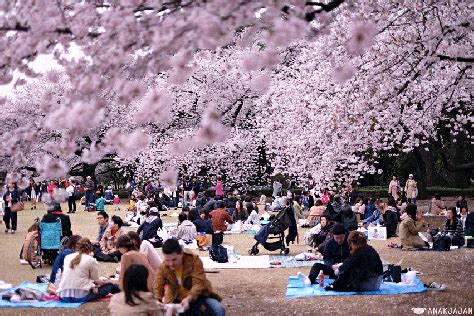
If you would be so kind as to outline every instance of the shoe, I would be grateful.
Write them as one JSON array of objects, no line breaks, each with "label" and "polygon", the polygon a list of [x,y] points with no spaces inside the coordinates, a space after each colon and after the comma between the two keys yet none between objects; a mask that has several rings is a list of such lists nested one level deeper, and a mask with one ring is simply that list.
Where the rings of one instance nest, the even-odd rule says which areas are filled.
[{"label": "shoe", "polygon": [[11,230],[11,234],[15,234],[16,231],[15,230]]},{"label": "shoe", "polygon": [[9,233],[9,229],[5,229],[5,233],[8,234]]},{"label": "shoe", "polygon": [[447,289],[447,286],[444,284],[439,284],[435,282],[432,282],[427,288],[427,290],[436,291],[443,291]]},{"label": "shoe", "polygon": [[27,260],[21,259],[20,260],[20,264],[23,265],[28,265],[29,264]]}]

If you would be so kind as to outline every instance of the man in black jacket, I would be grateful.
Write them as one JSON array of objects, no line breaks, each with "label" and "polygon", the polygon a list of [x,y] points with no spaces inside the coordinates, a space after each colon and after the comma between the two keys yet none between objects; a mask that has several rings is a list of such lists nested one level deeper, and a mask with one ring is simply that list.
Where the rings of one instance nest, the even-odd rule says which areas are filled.
[{"label": "man in black jacket", "polygon": [[323,271],[324,277],[335,278],[336,276],[334,271],[337,265],[341,263],[350,256],[350,250],[345,229],[343,224],[339,223],[334,225],[332,233],[333,233],[333,237],[326,243],[324,250],[323,256],[324,264],[319,263],[315,263],[311,269],[309,276],[310,281],[313,284],[317,283],[317,277],[320,271]]}]

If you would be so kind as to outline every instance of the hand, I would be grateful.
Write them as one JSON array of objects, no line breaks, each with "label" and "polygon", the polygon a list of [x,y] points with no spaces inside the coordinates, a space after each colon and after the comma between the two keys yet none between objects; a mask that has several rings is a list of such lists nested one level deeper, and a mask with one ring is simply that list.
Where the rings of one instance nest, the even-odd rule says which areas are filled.
[{"label": "hand", "polygon": [[162,303],[162,302],[157,300],[157,304],[159,309],[163,311],[167,310],[167,308],[166,304]]},{"label": "hand", "polygon": [[182,308],[183,306],[184,311],[188,310],[189,309],[189,305],[191,298],[188,296],[182,300],[181,303]]}]

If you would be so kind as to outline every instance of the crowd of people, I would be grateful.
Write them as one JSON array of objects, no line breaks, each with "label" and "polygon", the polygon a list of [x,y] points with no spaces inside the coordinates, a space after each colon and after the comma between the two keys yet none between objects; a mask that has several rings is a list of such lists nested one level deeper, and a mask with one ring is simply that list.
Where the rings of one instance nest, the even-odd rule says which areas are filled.
[{"label": "crowd of people", "polygon": [[[472,235],[474,231],[474,211],[468,212],[467,200],[459,195],[455,206],[448,208],[438,195],[432,199],[428,213],[438,216],[446,216],[445,226],[437,231],[429,230],[424,239],[419,232],[426,232],[427,224],[416,204],[416,182],[411,174],[403,191],[395,177],[390,181],[388,201],[363,195],[350,185],[342,194],[332,195],[327,189],[319,191],[309,187],[299,194],[283,193],[280,186],[274,186],[273,196],[256,197],[234,191],[226,191],[222,179],[218,178],[212,196],[202,190],[202,185],[194,178],[185,178],[181,187],[182,194],[169,188],[161,189],[150,180],[139,186],[133,180],[128,183],[129,201],[124,220],[118,215],[109,216],[104,205],[114,203],[113,189],[97,185],[88,176],[82,186],[72,177],[61,183],[67,193],[68,213],[76,213],[75,203],[83,191],[86,211],[92,207],[96,214],[98,229],[97,237],[93,240],[74,234],[69,215],[63,213],[59,203],[51,203],[42,221],[49,222],[61,221],[62,236],[69,237],[67,244],[56,256],[50,278],[50,287],[64,302],[87,302],[115,293],[109,307],[113,315],[124,315],[133,311],[148,311],[152,314],[183,312],[190,315],[195,311],[209,310],[216,315],[224,315],[224,308],[204,273],[203,262],[185,247],[195,242],[200,248],[207,243],[199,237],[212,234],[212,246],[222,245],[225,233],[237,222],[256,225],[271,221],[275,213],[290,207],[294,218],[300,226],[310,227],[304,239],[313,252],[321,254],[324,263],[317,263],[312,267],[308,277],[310,283],[316,283],[320,274],[336,280],[325,289],[339,291],[365,291],[378,289],[382,281],[383,270],[380,256],[368,243],[364,232],[369,226],[385,227],[388,238],[399,236],[402,249],[444,249],[451,246],[464,247],[464,235]],[[21,194],[14,183],[9,183],[3,197],[6,232],[16,233],[17,225],[17,212],[12,211],[13,206],[21,202]],[[165,239],[158,233],[163,229],[162,210],[181,207],[173,237]],[[119,264],[116,278],[99,277],[97,261],[115,262]],[[28,195],[33,209],[40,198],[41,189],[32,184]],[[51,180],[47,190],[50,200],[54,201],[57,184]],[[134,225],[138,230],[124,231],[124,225]],[[156,251],[157,247],[162,247],[163,260]]]}]

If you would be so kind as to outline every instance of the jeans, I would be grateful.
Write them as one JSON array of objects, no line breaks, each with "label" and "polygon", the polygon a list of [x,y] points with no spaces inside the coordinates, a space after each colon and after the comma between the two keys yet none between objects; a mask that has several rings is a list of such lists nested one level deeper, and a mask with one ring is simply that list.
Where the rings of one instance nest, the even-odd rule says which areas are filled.
[{"label": "jeans", "polygon": [[[12,212],[10,207],[6,207],[4,213],[3,219],[5,223],[6,227],[6,229],[11,229],[16,231],[17,229],[17,212]],[[11,221],[11,225],[10,227],[10,223]]]},{"label": "jeans", "polygon": [[69,213],[75,213],[76,211],[76,205],[75,198],[73,196],[69,196],[71,197],[68,197],[68,209]]},{"label": "jeans", "polygon": [[[191,302],[189,309],[179,315],[195,315],[199,314],[199,315],[203,314],[201,307],[203,303],[208,310],[203,313],[206,315],[225,316],[225,309],[223,305],[216,299],[202,296],[198,296],[195,302]],[[178,303],[180,302],[175,302]]]},{"label": "jeans", "polygon": [[220,233],[213,233],[212,238],[212,246],[217,246],[222,244],[223,242],[223,232],[218,232]]},{"label": "jeans", "polygon": [[87,295],[81,298],[69,297],[61,297],[60,300],[67,303],[81,303],[93,301],[104,297],[111,293],[114,294],[120,292],[119,288],[116,285],[112,284],[105,284],[97,289],[97,293],[94,293],[93,289],[91,289]]},{"label": "jeans", "polygon": [[89,190],[90,191],[86,191],[85,198],[86,196],[85,201],[85,205],[86,209],[88,208],[90,204],[93,204],[93,196],[94,198],[93,192]]},{"label": "jeans", "polygon": [[234,216],[235,208],[234,208],[228,207],[230,208],[226,208],[227,211],[232,219],[234,220]]}]

